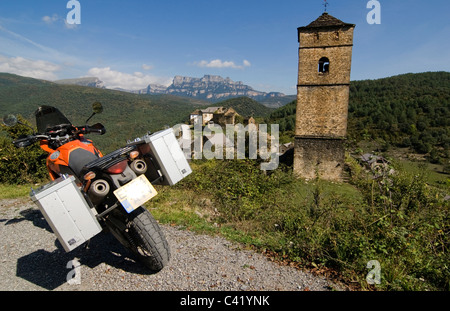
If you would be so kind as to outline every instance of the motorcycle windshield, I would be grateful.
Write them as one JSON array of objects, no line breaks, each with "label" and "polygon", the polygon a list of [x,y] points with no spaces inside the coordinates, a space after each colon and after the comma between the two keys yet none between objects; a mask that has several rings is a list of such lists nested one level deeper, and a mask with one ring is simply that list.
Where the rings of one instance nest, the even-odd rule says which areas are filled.
[{"label": "motorcycle windshield", "polygon": [[45,133],[49,129],[53,128],[58,125],[62,125],[66,124],[70,125],[71,123],[57,108],[49,106],[42,106],[37,109],[35,113],[37,128],[39,133]]}]

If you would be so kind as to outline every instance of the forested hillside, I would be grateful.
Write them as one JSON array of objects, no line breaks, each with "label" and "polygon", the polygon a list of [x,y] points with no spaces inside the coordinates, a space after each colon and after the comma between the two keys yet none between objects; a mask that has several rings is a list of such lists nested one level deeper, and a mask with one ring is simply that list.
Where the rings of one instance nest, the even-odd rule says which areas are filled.
[{"label": "forested hillside", "polygon": [[409,74],[372,81],[360,81],[351,85],[351,97],[349,109],[351,135],[358,139],[363,139],[365,135],[370,135],[372,139],[380,138],[391,144],[402,147],[412,147],[417,153],[431,153],[448,157],[448,152],[450,145],[450,73],[444,72]]},{"label": "forested hillside", "polygon": [[[449,158],[450,138],[450,72],[428,72],[417,74],[407,74],[375,80],[352,81],[350,87],[349,116],[349,138],[357,141],[370,140],[376,140],[380,142],[387,148],[391,146],[400,147],[409,147],[415,152],[422,154],[429,154],[429,161],[437,163]],[[295,101],[273,112],[268,119],[268,122],[279,122],[281,131],[293,131],[295,127],[295,119],[296,105]]]},{"label": "forested hillside", "polygon": [[210,106],[222,106],[228,108],[232,108],[243,117],[247,117],[251,116],[256,117],[265,117],[269,115],[274,109],[269,108],[250,98],[246,97],[240,97],[236,98],[229,99],[212,105]]},{"label": "forested hillside", "polygon": [[0,111],[2,116],[6,114],[20,114],[26,119],[34,122],[33,112],[41,105],[50,105],[59,108],[75,125],[82,125],[91,113],[91,105],[95,102],[101,102],[104,107],[104,111],[101,115],[95,116],[92,122],[102,122],[107,129],[106,135],[96,139],[96,143],[104,150],[111,151],[122,145],[128,140],[145,134],[149,131],[153,132],[188,120],[190,113],[198,107],[205,107],[208,103],[200,100],[178,97],[170,95],[140,95],[123,92],[88,87],[69,85],[60,85],[46,81],[27,78],[15,75],[1,73],[0,78]]},{"label": "forested hillside", "polygon": [[[450,72],[428,72],[417,74],[407,74],[376,80],[352,81],[350,88],[349,119],[349,137],[351,141],[376,141],[385,148],[394,147],[408,147],[414,152],[427,155],[430,162],[446,164],[449,158],[450,136]],[[52,105],[61,109],[76,124],[81,124],[89,116],[92,103],[99,101],[105,106],[104,114],[95,117],[95,122],[103,122],[109,132],[99,140],[100,147],[115,148],[127,140],[144,134],[148,131],[154,131],[186,121],[190,112],[199,107],[211,106],[209,102],[167,95],[139,95],[116,91],[68,85],[59,85],[46,81],[27,78],[9,74],[0,74],[0,110],[3,115],[8,113],[21,114],[25,118],[34,122],[32,115],[35,109],[42,104]],[[221,102],[217,106],[232,107],[244,117],[252,115],[258,117],[268,116],[265,123],[278,123],[282,132],[293,137],[295,122],[296,103],[294,101],[274,111],[246,97],[242,97]]]}]

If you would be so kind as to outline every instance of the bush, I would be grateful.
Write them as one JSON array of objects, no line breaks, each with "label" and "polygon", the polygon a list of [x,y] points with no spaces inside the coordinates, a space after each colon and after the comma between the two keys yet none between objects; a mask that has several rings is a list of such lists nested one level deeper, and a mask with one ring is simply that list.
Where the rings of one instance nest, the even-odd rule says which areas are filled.
[{"label": "bush", "polygon": [[[387,175],[379,179],[372,179],[370,175],[362,173],[353,179],[353,183],[358,186],[365,199],[365,211],[361,216],[363,220],[359,229],[348,237],[355,242],[356,237],[362,238],[364,242],[359,244],[359,250],[368,258],[375,259],[382,263],[384,273],[383,288],[397,290],[450,289],[450,257],[448,253],[450,226],[450,216],[448,202],[443,200],[443,194],[426,184],[424,177],[424,169],[421,174],[414,175],[406,172],[397,171],[394,175]],[[365,235],[358,234],[360,229]]]},{"label": "bush", "polygon": [[[7,127],[2,124],[0,135],[0,183],[15,184],[37,183],[48,177],[45,162],[42,157],[45,153],[40,148],[37,143],[26,148],[16,148],[12,143],[12,141],[22,135],[28,135],[32,134],[32,130],[26,126],[19,124],[13,127]],[[19,116],[19,120],[23,123],[28,124],[24,119]]]},{"label": "bush", "polygon": [[448,202],[444,202],[440,193],[426,184],[422,175],[414,175],[404,172],[398,172],[394,175],[386,174],[393,168],[388,166],[382,177],[376,179],[354,161],[347,161],[351,171],[351,184],[332,183],[320,180],[309,182],[294,178],[291,169],[280,168],[267,174],[259,170],[259,163],[250,160],[230,161],[193,161],[194,172],[182,183],[183,187],[212,198],[212,204],[217,211],[212,221],[225,226],[232,227],[246,235],[254,237],[251,243],[261,248],[276,252],[285,260],[295,261],[306,266],[319,266],[334,269],[347,280],[358,281],[362,287],[368,288],[366,277],[368,273],[367,263],[373,259],[381,263],[381,284],[374,289],[391,290],[421,290],[450,289],[450,259],[448,254],[450,225]]},{"label": "bush", "polygon": [[286,174],[282,174],[280,170],[273,173],[266,173],[260,170],[260,162],[252,160],[245,159],[243,160],[218,160],[200,161],[201,165],[199,165],[190,180],[189,184],[193,189],[213,195],[219,208],[224,220],[240,221],[254,217],[266,199],[267,194],[272,192],[275,189],[279,189],[281,184],[288,183],[292,177]]}]

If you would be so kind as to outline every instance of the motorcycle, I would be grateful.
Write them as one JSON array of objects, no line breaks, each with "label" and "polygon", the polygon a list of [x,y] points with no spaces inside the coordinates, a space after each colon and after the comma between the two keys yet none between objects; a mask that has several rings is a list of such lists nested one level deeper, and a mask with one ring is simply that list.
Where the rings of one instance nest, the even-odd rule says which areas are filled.
[{"label": "motorcycle", "polygon": [[[88,126],[88,122],[93,116],[102,112],[104,107],[99,103],[94,103],[92,115],[88,118],[83,126],[74,126],[57,108],[49,106],[42,106],[37,109],[35,114],[38,133],[17,139],[12,143],[18,148],[23,148],[39,142],[42,149],[47,152],[46,165],[52,184],[61,182],[71,176],[75,184],[99,226],[99,230],[110,232],[123,245],[137,256],[138,260],[154,272],[160,271],[167,265],[170,259],[170,249],[167,241],[160,227],[149,211],[141,205],[157,194],[152,185],[158,183],[164,176],[155,174],[155,169],[159,166],[144,139],[139,139],[105,156],[85,135],[95,133],[102,135],[106,133],[105,127],[100,123]],[[5,125],[12,126],[20,122],[12,115],[8,115],[3,120]],[[72,239],[64,242],[66,251],[71,251],[70,244],[76,241]],[[157,176],[151,184],[146,176]],[[151,165],[153,170],[148,174]],[[57,191],[47,190],[52,193]],[[64,228],[59,231],[68,229]]]}]

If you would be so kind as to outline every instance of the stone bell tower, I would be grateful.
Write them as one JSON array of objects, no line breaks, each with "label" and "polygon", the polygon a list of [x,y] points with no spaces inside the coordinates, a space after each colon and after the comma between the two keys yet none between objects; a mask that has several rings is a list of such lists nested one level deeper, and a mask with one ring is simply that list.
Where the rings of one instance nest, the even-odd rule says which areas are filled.
[{"label": "stone bell tower", "polygon": [[325,12],[317,19],[307,26],[298,28],[299,54],[299,66],[297,92],[297,100],[294,161],[294,173],[303,178],[312,179],[317,177],[328,180],[341,181],[345,157],[343,142],[347,134],[347,124],[349,92],[354,24],[345,23]]}]

